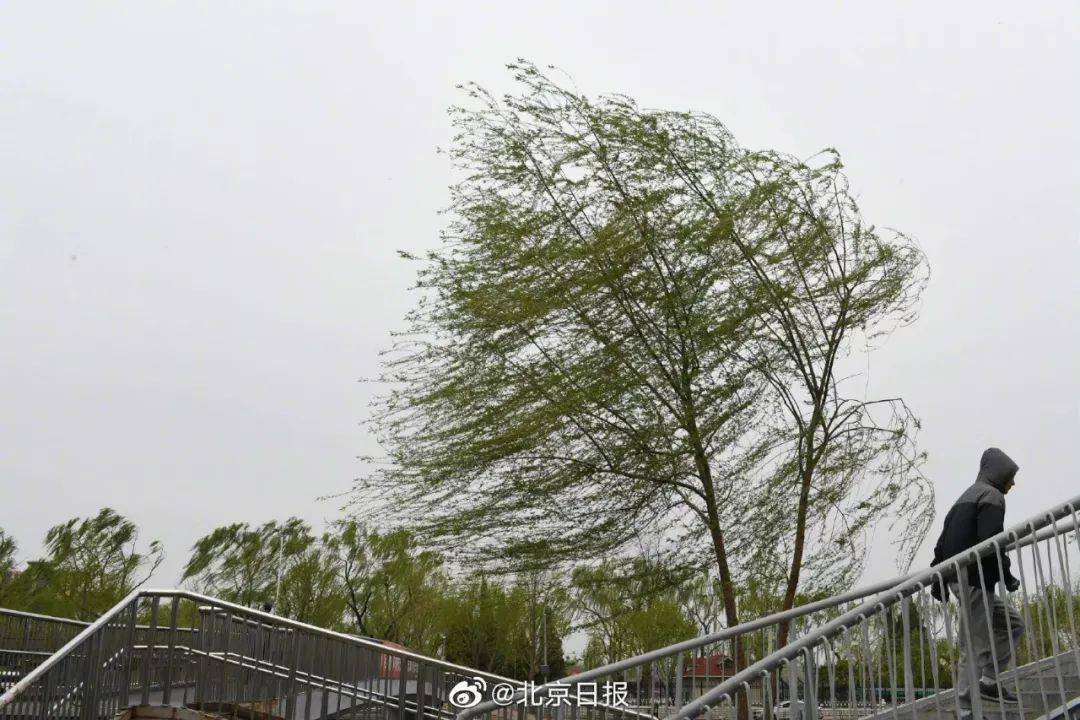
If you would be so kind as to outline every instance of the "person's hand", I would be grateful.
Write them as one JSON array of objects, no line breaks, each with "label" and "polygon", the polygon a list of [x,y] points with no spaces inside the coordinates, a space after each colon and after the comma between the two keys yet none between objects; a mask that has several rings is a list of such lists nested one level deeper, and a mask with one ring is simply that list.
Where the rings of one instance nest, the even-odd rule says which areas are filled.
[{"label": "person's hand", "polygon": [[1005,580],[1006,589],[1010,592],[1014,592],[1019,589],[1021,585],[1020,580],[1010,574]]},{"label": "person's hand", "polygon": [[935,582],[931,582],[931,590],[930,594],[936,601],[942,602],[943,600],[940,583]]}]

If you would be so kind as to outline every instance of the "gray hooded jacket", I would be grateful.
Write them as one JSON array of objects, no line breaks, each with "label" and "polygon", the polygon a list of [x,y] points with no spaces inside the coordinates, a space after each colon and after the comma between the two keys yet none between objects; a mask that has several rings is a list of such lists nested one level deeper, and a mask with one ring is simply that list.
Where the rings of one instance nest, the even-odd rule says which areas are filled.
[{"label": "gray hooded jacket", "polygon": [[[956,501],[946,516],[941,534],[936,544],[933,564],[935,565],[996,535],[1004,530],[1005,503],[1004,489],[1018,471],[1018,465],[999,448],[989,448],[982,454],[979,472],[975,482]],[[1002,575],[999,571],[998,558],[993,554],[983,557],[981,579],[978,569],[972,568],[968,573],[969,584],[991,590],[998,581],[1004,579],[1007,585],[1015,585],[1016,581],[1010,570],[1010,562],[1003,550],[999,555]],[[945,583],[955,580],[955,573],[944,576]]]}]

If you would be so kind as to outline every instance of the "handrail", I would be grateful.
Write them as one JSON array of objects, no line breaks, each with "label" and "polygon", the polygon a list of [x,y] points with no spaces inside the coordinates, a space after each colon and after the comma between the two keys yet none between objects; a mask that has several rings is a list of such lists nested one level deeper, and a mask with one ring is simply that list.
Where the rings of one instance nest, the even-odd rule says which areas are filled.
[{"label": "handrail", "polygon": [[[330,641],[369,651],[401,668],[403,683],[405,670],[410,665],[449,676],[478,677],[493,685],[501,684],[521,689],[527,685],[522,681],[420,654],[397,646],[320,627],[218,599],[185,589],[136,589],[93,623],[86,624],[80,632],[0,695],[0,710],[9,705],[36,683],[46,681],[51,670],[93,639],[103,628],[130,612],[133,618],[124,620],[130,629],[139,601],[153,600],[153,612],[157,610],[159,599],[191,601],[215,617],[223,615],[241,623],[301,634],[321,642]],[[286,676],[291,684],[293,677],[302,684],[332,689],[346,687],[349,683],[327,677],[315,684],[310,672],[294,667]],[[160,626],[153,622],[148,626],[135,626],[166,632],[174,632],[184,629],[173,626]],[[130,645],[131,650],[166,647],[151,640],[149,645]],[[188,648],[188,654],[213,658],[216,653]],[[369,697],[376,697],[380,693],[368,690]],[[170,652],[179,648],[170,641]],[[631,711],[627,715],[645,717]],[[274,676],[283,676],[279,671]]]},{"label": "handrail", "polygon": [[183,589],[139,589],[132,592],[100,618],[89,624],[77,635],[0,696],[0,707],[7,704],[81,644],[84,640],[117,616],[133,602],[141,598],[181,598],[208,604],[217,609],[226,609],[272,622],[277,626],[283,626],[361,646],[405,660],[410,660],[468,675],[478,675],[501,682],[521,685],[522,681],[467,667],[436,658],[426,656],[404,649],[282,617]]},{"label": "handrail", "polygon": [[477,674],[503,682],[521,684],[521,681],[459,665],[443,660],[415,653],[406,649],[380,643],[374,640],[323,628],[240,605],[183,589],[164,590],[154,589],[142,591],[142,597],[178,597],[209,604],[216,609],[226,609],[273,622],[276,626],[283,626],[369,648],[379,652],[461,673]]},{"label": "handrail", "polygon": [[[553,687],[580,684],[610,675],[683,652],[719,642],[785,621],[793,620],[811,613],[891,589],[896,584],[892,579],[868,585],[858,589],[742,623],[735,626],[659,648],[547,683],[536,687],[530,694],[535,697],[545,697]],[[457,720],[465,720],[503,706],[491,700],[458,713]]]},{"label": "handrail", "polygon": [[755,678],[764,676],[830,637],[912,595],[932,582],[944,583],[943,573],[959,572],[962,564],[966,566],[977,563],[981,558],[1011,547],[1022,547],[1060,533],[1058,521],[1071,516],[1076,521],[1076,507],[1080,505],[1079,495],[1045,512],[1036,515],[1000,533],[929,568],[913,573],[892,588],[790,643],[737,673],[669,716],[666,720],[682,720],[695,717]]},{"label": "handrail", "polygon": [[128,607],[130,603],[138,599],[143,591],[136,589],[94,622],[90,624],[52,655],[0,695],[0,707],[10,704],[21,693],[54,666],[60,662],[100,628],[106,625]]},{"label": "handrail", "polygon": [[[525,682],[489,672],[478,670],[439,659],[417,654],[402,648],[386,645],[374,640],[342,633],[315,626],[206,596],[186,590],[148,590],[144,592],[147,597],[158,596],[176,596],[211,604],[216,612],[221,609],[229,609],[259,618],[271,620],[279,626],[284,626],[346,641],[356,645],[368,647],[383,653],[407,660],[412,660],[466,675],[480,676],[524,688]],[[627,715],[641,715],[629,711]]]},{"label": "handrail", "polygon": [[88,622],[70,618],[65,618],[0,607],[0,615],[10,615],[35,620],[42,620],[52,622],[75,625],[84,627],[89,624]]},{"label": "handrail", "polygon": [[[74,619],[29,612],[10,608],[0,607],[0,617],[8,616],[12,616],[34,620],[67,624],[86,628],[92,622]],[[153,626],[145,624],[138,624],[134,627],[139,630],[150,630]],[[9,651],[11,649],[4,648],[0,648],[0,652]]]},{"label": "handrail", "polygon": [[[783,622],[794,620],[807,615],[885,592],[918,575],[919,570],[874,583],[827,598],[797,606],[730,627],[646,652],[537,686],[529,693],[534,697],[545,697],[555,687],[585,683],[681,653],[723,641]],[[1057,527],[1047,527],[1032,535],[1011,541],[1007,547],[1011,549],[1023,547],[1049,538],[1057,531]],[[465,720],[503,706],[493,701],[487,701],[458,713],[458,720]]]}]

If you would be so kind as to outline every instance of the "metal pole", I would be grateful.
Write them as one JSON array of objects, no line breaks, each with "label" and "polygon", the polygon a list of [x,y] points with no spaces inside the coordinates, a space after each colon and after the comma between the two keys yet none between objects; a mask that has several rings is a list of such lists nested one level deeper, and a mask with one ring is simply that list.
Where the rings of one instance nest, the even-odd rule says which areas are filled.
[{"label": "metal pole", "polygon": [[274,612],[280,614],[280,597],[282,574],[283,540],[283,528],[279,526],[278,531],[277,575],[276,580],[274,606],[273,608]]},{"label": "metal pole", "polygon": [[682,708],[683,685],[684,663],[684,653],[680,652],[677,656],[675,675],[675,695],[674,704],[676,711]]},{"label": "metal pole", "polygon": [[543,655],[543,662],[542,666],[544,683],[548,683],[548,676],[550,669],[548,662],[547,645],[546,620],[546,603],[541,604],[541,615]]}]

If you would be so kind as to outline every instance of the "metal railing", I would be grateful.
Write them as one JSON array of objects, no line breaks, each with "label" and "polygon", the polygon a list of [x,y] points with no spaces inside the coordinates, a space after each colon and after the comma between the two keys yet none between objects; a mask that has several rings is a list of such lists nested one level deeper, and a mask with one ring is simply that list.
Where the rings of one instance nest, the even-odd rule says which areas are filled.
[{"label": "metal railing", "polygon": [[[60,649],[92,623],[5,608],[0,608],[0,692],[4,691]],[[137,646],[151,642],[151,636],[156,635],[152,642],[159,644],[163,643],[162,630],[152,630],[147,624],[136,625],[135,638]],[[178,631],[181,637],[189,635],[194,631],[181,627]]]},{"label": "metal railing", "polygon": [[81,621],[15,610],[0,608],[0,651],[43,652],[51,653],[63,645],[89,624]]},{"label": "metal railing", "polygon": [[508,693],[524,686],[522,682],[413,653],[399,647],[320,628],[183,590],[137,590],[96,621],[85,625],[58,650],[49,655],[0,695],[0,717],[66,718],[93,720],[110,717],[132,705],[186,706],[233,715],[242,710],[289,718],[359,717],[365,720],[452,719],[457,710],[450,699],[465,703],[486,699],[500,690]]},{"label": "metal railing", "polygon": [[[729,693],[730,708],[718,707],[719,695],[714,689],[806,637],[830,621],[894,596],[898,587],[927,573],[914,572],[712,633],[644,653],[536,687],[526,697],[524,691],[498,702],[491,700],[460,711],[458,720],[497,715],[501,708],[523,701],[533,702],[558,695],[561,716],[580,717],[583,713],[577,688],[583,685],[605,686],[617,682],[625,685],[625,708],[653,716],[690,717],[708,710],[713,717],[745,717],[751,720],[819,720],[844,720],[878,714],[883,700],[891,708],[903,699],[930,696],[951,685],[951,677],[937,673],[937,686],[923,680],[934,674],[926,669],[933,655],[956,662],[947,649],[927,649],[925,658],[918,650],[911,660],[924,669],[896,688],[883,668],[877,668],[873,676],[860,676],[862,684],[846,682],[846,675],[830,687],[834,692],[821,694],[829,707],[813,719],[800,710],[798,696],[789,692],[789,679],[775,677],[770,685],[756,677],[741,688],[741,697]],[[1043,544],[1076,526],[1052,527],[1033,521],[996,539],[1013,553],[1029,547],[1040,553]],[[931,640],[931,633],[919,623],[924,616],[941,634],[944,606],[917,597],[900,610],[907,615],[908,639],[913,631],[924,649]],[[778,631],[783,623],[788,623],[788,640],[784,648],[777,648]],[[903,629],[903,617],[889,619],[891,630]],[[1037,648],[1022,651],[1021,659],[1040,655]],[[868,642],[883,637],[868,630]],[[958,617],[952,610],[951,627],[956,627]],[[902,654],[903,643],[889,646]],[[1057,509],[1076,506],[1080,498]],[[571,701],[563,706],[562,699],[569,695]],[[1040,609],[1029,609],[1039,619]],[[905,667],[897,661],[893,668]],[[742,713],[734,712],[741,703]]]},{"label": "metal railing", "polygon": [[[729,675],[737,671],[740,655],[749,663],[776,650],[780,627],[786,623],[790,640],[834,617],[863,599],[889,590],[908,576],[902,576],[863,587],[661,648],[649,651],[535,687],[499,701],[490,700],[458,713],[458,720],[497,714],[500,709],[522,701],[526,703],[546,699],[565,708],[561,714],[574,718],[583,716],[580,701],[580,686],[588,684],[591,698],[594,685],[600,690],[618,684],[625,693],[624,711],[632,711],[655,717],[666,713],[704,692],[707,684],[717,680],[716,670]],[[571,703],[562,702],[568,691]]]},{"label": "metal railing", "polygon": [[82,630],[87,624],[79,621],[26,612],[0,608],[0,691],[5,689],[31,670]]},{"label": "metal railing", "polygon": [[[1080,524],[1077,517],[1078,496],[929,569],[912,574],[887,591],[834,618],[717,683],[714,688],[669,714],[668,720],[742,716],[756,694],[761,717],[809,720],[884,716],[904,718],[967,717],[1011,720],[1041,716],[1065,716],[1067,704],[1080,695],[1080,592],[1075,568],[1080,568]],[[1006,597],[987,582],[984,557],[1005,577],[1002,556],[1008,556],[1020,585]],[[931,596],[934,587],[950,601],[940,602]]]}]

